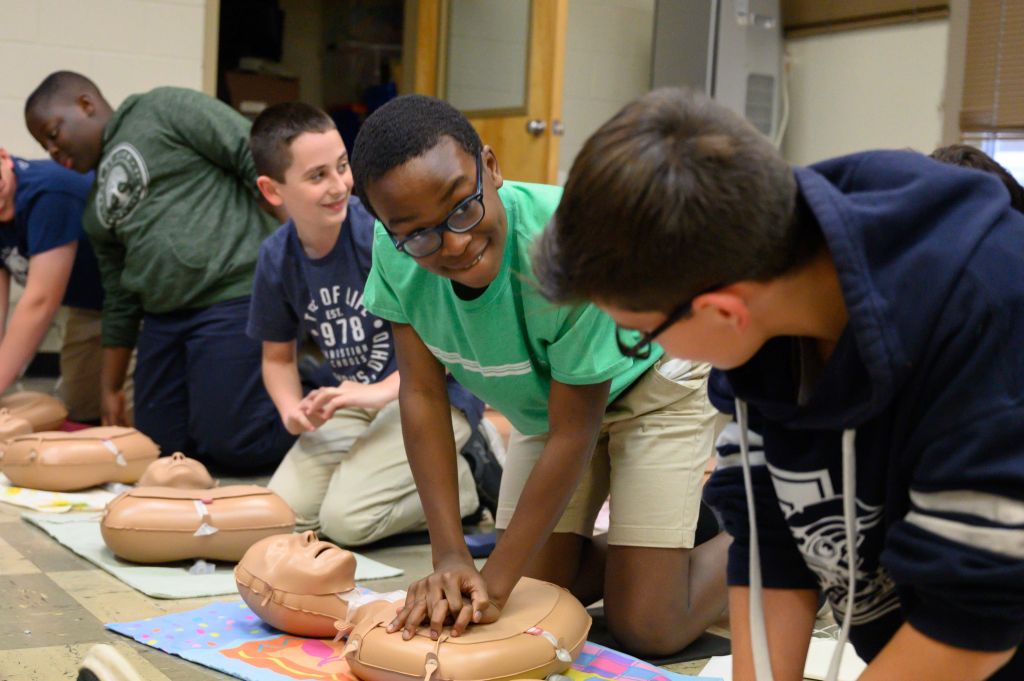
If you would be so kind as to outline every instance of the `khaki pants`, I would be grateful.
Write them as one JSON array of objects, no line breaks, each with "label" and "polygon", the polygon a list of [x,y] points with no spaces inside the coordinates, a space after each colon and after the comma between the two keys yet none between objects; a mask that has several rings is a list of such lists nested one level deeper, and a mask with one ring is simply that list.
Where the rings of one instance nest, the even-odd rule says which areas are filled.
[{"label": "khaki pants", "polygon": [[[354,408],[341,409],[316,431],[302,434],[285,457],[267,486],[282,497],[296,513],[296,531],[317,530],[335,543],[345,546],[360,546],[398,533],[427,529],[426,520],[403,444],[398,401],[394,400],[379,411]],[[459,480],[459,506],[462,517],[471,514],[479,505],[473,476],[464,457],[456,454]],[[451,409],[457,452],[461,450],[470,437],[469,425],[462,411]]]},{"label": "khaki pants", "polygon": [[[693,548],[705,468],[714,451],[714,443],[720,419],[707,397],[708,365],[700,364],[688,367],[676,361],[659,361],[607,408],[591,464],[554,531],[591,536],[601,505],[611,495],[608,544],[633,547]],[[528,478],[547,441],[547,434],[528,436],[512,430],[497,510],[496,527],[506,529]]]},{"label": "khaki pants", "polygon": [[[70,420],[84,422],[99,420],[101,415],[100,380],[103,353],[101,343],[101,312],[81,308],[65,307],[64,338],[60,356],[60,375],[59,396],[68,408]],[[131,376],[134,360],[134,352],[125,383],[126,414],[130,423],[132,419],[133,387]]]}]

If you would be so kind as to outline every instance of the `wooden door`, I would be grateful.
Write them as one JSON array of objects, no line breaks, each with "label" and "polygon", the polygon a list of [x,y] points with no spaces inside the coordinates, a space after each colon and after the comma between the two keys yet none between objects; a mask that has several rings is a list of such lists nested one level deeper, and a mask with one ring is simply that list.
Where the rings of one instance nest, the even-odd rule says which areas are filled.
[{"label": "wooden door", "polygon": [[[525,84],[524,101],[517,105],[486,110],[466,110],[467,114],[485,143],[494,148],[504,177],[513,180],[555,184],[557,177],[564,68],[565,42],[568,0],[529,0],[528,32],[521,76]],[[458,105],[445,89],[448,70],[451,66],[449,55],[452,3],[459,0],[414,0],[406,2],[406,26],[407,36],[404,68],[411,76],[410,91],[448,99]],[[497,3],[477,2],[474,11],[497,11]]]}]

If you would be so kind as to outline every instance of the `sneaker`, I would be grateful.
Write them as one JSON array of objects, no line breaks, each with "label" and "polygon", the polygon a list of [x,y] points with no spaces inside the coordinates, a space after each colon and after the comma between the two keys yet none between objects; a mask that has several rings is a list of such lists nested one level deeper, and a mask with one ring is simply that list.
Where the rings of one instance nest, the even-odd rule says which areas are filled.
[{"label": "sneaker", "polygon": [[77,681],[143,681],[141,676],[136,672],[128,661],[113,646],[106,644],[97,644],[90,649],[78,670]]},{"label": "sneaker", "polygon": [[496,514],[498,498],[502,474],[502,466],[488,436],[486,428],[491,425],[482,419],[480,426],[474,431],[460,453],[466,458],[474,478],[481,506],[488,509],[492,515]]}]

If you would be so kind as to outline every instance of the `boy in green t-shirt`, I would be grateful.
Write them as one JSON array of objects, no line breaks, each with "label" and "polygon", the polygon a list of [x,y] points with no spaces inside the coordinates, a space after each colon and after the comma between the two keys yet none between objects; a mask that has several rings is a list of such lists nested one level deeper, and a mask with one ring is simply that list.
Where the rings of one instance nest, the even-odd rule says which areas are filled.
[{"label": "boy in green t-shirt", "polygon": [[[422,95],[394,99],[367,119],[356,141],[352,159],[357,194],[379,219],[364,304],[375,314],[393,322],[401,384],[399,396],[406,447],[430,528],[435,573],[411,585],[406,605],[387,629],[409,636],[426,620],[436,638],[445,620],[453,621],[452,635],[459,636],[470,622],[494,621],[517,581],[524,573],[569,587],[584,603],[604,598],[609,628],[623,646],[640,654],[668,654],[688,644],[725,611],[725,536],[721,534],[694,548],[703,470],[712,453],[716,416],[706,397],[707,365],[662,361],[660,348],[639,359],[620,354],[613,321],[594,306],[556,307],[545,301],[533,287],[529,256],[531,243],[552,215],[562,194],[557,187],[503,181],[495,155],[460,112],[443,102]],[[466,547],[459,519],[454,445],[445,384],[446,367],[460,383],[505,414],[514,425],[495,523],[502,533],[491,559],[478,573]],[[595,518],[609,491],[613,500],[609,535],[592,538]]]}]

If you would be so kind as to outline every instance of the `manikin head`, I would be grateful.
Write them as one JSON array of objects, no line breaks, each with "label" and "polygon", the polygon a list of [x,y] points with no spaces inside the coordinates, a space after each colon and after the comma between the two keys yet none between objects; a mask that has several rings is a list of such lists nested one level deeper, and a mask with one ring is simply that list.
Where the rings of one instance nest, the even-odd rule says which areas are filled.
[{"label": "manikin head", "polygon": [[184,489],[209,489],[217,486],[217,481],[213,479],[204,465],[196,459],[189,458],[180,452],[176,452],[168,457],[162,457],[151,463],[146,469],[136,485],[141,486],[151,486],[170,487]]},{"label": "manikin head", "polygon": [[507,228],[506,212],[497,192],[504,182],[493,149],[483,145],[476,131],[462,113],[444,101],[420,95],[408,95],[392,100],[373,113],[361,127],[352,152],[356,191],[367,208],[382,222],[397,247],[428,271],[471,288],[485,288],[497,277],[503,259]]},{"label": "manikin head", "polygon": [[320,637],[332,637],[341,630],[337,623],[348,622],[350,605],[341,597],[355,588],[355,559],[352,553],[328,542],[320,541],[312,530],[299,534],[284,534],[268,537],[251,546],[235,569],[236,584],[243,599],[258,616],[272,626],[291,634]]},{"label": "manikin head", "polygon": [[104,129],[112,114],[112,109],[95,84],[85,76],[69,71],[59,71],[51,74],[30,94],[26,102],[24,112],[26,124],[31,135],[55,161],[64,167],[83,173],[93,170],[98,166],[102,153],[102,141]]}]

